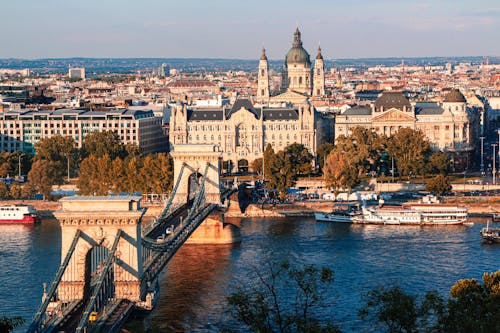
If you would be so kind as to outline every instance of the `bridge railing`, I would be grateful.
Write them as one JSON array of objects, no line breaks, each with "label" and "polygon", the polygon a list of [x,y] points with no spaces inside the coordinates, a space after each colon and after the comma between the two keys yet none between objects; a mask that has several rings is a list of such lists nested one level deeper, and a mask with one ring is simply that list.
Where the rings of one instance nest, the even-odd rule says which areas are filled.
[{"label": "bridge railing", "polygon": [[105,264],[101,272],[98,280],[93,289],[93,291],[89,301],[86,306],[75,333],[80,333],[84,331],[88,325],[91,312],[100,310],[106,303],[108,299],[112,297],[112,287],[108,284],[112,277],[112,273],[111,269],[115,260],[115,255],[119,241],[122,235],[122,230],[119,229],[115,237],[111,250],[108,254]]},{"label": "bridge railing", "polygon": [[38,310],[35,315],[33,320],[27,332],[39,332],[41,329],[42,322],[44,318],[47,308],[49,304],[56,295],[56,291],[73,254],[77,244],[81,236],[81,230],[77,230],[77,231],[69,248],[65,258],[63,262],[59,268],[48,292]]}]

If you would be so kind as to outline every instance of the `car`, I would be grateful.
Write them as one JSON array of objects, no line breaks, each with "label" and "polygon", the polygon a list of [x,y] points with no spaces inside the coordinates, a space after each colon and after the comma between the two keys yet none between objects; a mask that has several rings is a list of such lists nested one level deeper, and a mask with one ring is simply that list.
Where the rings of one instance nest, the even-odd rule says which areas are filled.
[{"label": "car", "polygon": [[89,316],[89,321],[92,322],[96,321],[98,318],[98,312],[94,311],[92,311]]}]

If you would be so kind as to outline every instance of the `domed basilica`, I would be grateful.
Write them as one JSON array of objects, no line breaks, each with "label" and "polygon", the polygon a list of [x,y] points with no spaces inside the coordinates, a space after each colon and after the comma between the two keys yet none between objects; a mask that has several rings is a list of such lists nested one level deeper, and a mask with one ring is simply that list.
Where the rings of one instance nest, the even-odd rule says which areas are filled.
[{"label": "domed basilica", "polygon": [[292,47],[288,52],[285,58],[284,69],[282,76],[281,91],[281,95],[271,97],[269,90],[268,59],[263,48],[259,64],[257,99],[262,102],[273,100],[300,100],[312,96],[323,96],[325,93],[325,70],[323,58],[320,47],[318,51],[313,68],[312,66],[309,53],[304,49],[301,39],[301,34],[298,27],[295,32]]}]

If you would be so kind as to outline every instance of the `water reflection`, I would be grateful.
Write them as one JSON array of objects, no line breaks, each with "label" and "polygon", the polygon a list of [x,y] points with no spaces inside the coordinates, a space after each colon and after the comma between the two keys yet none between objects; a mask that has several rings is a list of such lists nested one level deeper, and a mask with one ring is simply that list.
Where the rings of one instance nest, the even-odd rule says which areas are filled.
[{"label": "water reflection", "polygon": [[231,281],[232,277],[226,273],[231,262],[231,255],[232,245],[188,245],[182,247],[169,264],[161,279],[160,290],[161,294],[157,309],[151,317],[152,326],[162,332],[171,332],[188,331],[207,324],[202,318],[206,318],[207,313],[221,311],[223,306],[221,301],[225,292],[225,281]]}]

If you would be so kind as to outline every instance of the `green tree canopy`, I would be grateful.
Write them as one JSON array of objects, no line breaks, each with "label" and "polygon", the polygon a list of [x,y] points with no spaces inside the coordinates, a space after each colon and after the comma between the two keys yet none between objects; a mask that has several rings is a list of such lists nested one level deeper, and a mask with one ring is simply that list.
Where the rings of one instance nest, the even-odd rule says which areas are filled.
[{"label": "green tree canopy", "polygon": [[[51,179],[52,183],[51,185],[56,184],[63,184],[66,176],[68,163],[70,167],[74,169],[76,164],[75,159],[75,143],[72,137],[65,137],[58,135],[56,135],[50,138],[45,138],[39,141],[35,146],[36,152],[35,161],[48,161],[45,167],[51,167],[50,177],[45,180]],[[32,167],[34,167],[34,163]]]},{"label": "green tree canopy", "polygon": [[284,198],[287,189],[294,186],[298,178],[298,174],[306,174],[312,172],[312,166],[311,164],[313,156],[309,152],[303,145],[297,144],[288,145],[283,151],[271,155],[272,149],[266,148],[264,165],[265,171],[265,176],[270,189],[276,189],[280,192],[280,196]]},{"label": "green tree canopy", "polygon": [[24,318],[20,317],[14,317],[10,318],[3,316],[5,317],[0,317],[0,333],[6,333],[10,332],[15,328],[20,326],[25,322]]},{"label": "green tree canopy", "polygon": [[[255,279],[258,283],[255,289],[241,289],[227,297],[228,307],[227,312],[250,331],[262,333],[274,332],[321,333],[335,333],[339,331],[331,319],[319,318],[317,310],[325,306],[325,293],[330,287],[333,282],[333,272],[327,267],[320,268],[310,265],[299,268],[292,267],[287,261],[280,264],[271,262],[266,265],[267,271],[261,270],[255,272]],[[284,299],[291,299],[293,304],[285,304]]]},{"label": "green tree canopy", "polygon": [[83,143],[83,156],[86,157],[90,155],[93,155],[98,158],[107,155],[113,160],[118,157],[123,158],[127,156],[127,151],[125,146],[121,141],[119,136],[116,132],[110,131],[106,131],[104,132],[96,132],[90,133],[85,136]]},{"label": "green tree canopy", "polygon": [[387,141],[387,149],[390,156],[394,157],[398,170],[401,176],[418,175],[425,175],[425,165],[427,158],[431,152],[430,143],[421,131],[411,129],[406,127],[402,127],[392,136]]},{"label": "green tree canopy", "polygon": [[426,190],[430,192],[436,193],[438,195],[443,195],[450,192],[452,190],[452,186],[449,181],[448,177],[442,174],[440,174],[428,181],[426,185]]},{"label": "green tree canopy", "polygon": [[386,138],[378,135],[374,130],[361,127],[356,127],[352,130],[352,134],[348,136],[341,136],[336,140],[335,150],[346,153],[346,156],[349,160],[349,165],[353,165],[357,167],[361,175],[372,170],[376,170],[382,155],[386,148],[385,146]]},{"label": "green tree canopy", "polygon": [[334,145],[331,143],[327,142],[322,144],[317,148],[317,158],[318,164],[321,170],[325,165],[326,159],[330,152],[334,149]]},{"label": "green tree canopy", "polygon": [[44,196],[44,200],[50,198],[50,194],[52,189],[52,186],[57,183],[57,179],[59,176],[57,169],[54,165],[59,163],[43,159],[34,162],[30,171],[28,174],[28,178],[31,186],[32,186],[40,193]]},{"label": "green tree canopy", "polygon": [[434,174],[440,174],[447,175],[449,171],[450,167],[450,158],[444,153],[440,151],[439,151],[432,153],[429,158],[428,164],[428,168],[431,173]]}]

